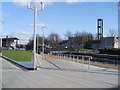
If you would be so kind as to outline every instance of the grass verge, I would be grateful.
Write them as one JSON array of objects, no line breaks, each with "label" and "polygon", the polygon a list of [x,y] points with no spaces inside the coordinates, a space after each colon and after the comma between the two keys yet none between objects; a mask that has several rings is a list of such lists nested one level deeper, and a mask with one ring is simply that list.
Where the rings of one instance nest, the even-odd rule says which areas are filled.
[{"label": "grass verge", "polygon": [[2,54],[7,57],[16,61],[31,61],[32,56],[32,52],[31,51],[27,51],[17,50],[3,50]]}]

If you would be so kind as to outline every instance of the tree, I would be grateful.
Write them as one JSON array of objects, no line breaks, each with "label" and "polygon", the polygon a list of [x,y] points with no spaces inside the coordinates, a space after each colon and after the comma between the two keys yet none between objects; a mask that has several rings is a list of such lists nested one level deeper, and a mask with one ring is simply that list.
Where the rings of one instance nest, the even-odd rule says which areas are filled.
[{"label": "tree", "polygon": [[[27,50],[33,50],[33,41],[34,43],[33,39],[33,35],[29,40],[29,41],[26,47]],[[37,34],[36,37],[37,35],[36,42],[37,43],[36,46],[37,49],[37,45],[38,44],[39,49],[41,45],[42,47],[42,37]]]},{"label": "tree", "polygon": [[75,35],[74,33],[75,41],[77,44],[83,43],[82,42],[82,33],[81,33],[78,31],[76,31]]},{"label": "tree", "polygon": [[71,33],[68,29],[65,34],[65,36],[68,40],[69,37],[73,37],[72,31]]},{"label": "tree", "polygon": [[26,46],[26,50],[33,50],[33,38],[32,36],[29,40],[28,44]]},{"label": "tree", "polygon": [[117,37],[118,36],[118,32],[117,29],[110,29],[109,32],[108,36],[111,37]]},{"label": "tree", "polygon": [[86,42],[86,46],[84,47],[88,48],[91,48],[92,41],[94,40],[94,37],[92,33],[87,33],[87,34],[86,38],[87,36]]},{"label": "tree", "polygon": [[56,48],[58,41],[59,43],[61,39],[59,34],[57,33],[53,33],[52,31],[52,33],[48,35],[48,43],[51,45],[53,45],[54,43],[55,47]]},{"label": "tree", "polygon": [[93,34],[92,34],[88,32],[82,32],[82,33],[78,31],[74,34],[75,38],[75,42],[78,44],[82,44],[83,45],[84,43],[85,47],[90,47],[91,44],[93,40],[94,39]]}]

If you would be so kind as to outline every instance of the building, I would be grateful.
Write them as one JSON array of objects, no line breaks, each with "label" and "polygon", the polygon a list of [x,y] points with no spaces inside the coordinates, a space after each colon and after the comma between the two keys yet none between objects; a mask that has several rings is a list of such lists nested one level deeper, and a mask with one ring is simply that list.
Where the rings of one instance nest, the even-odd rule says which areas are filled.
[{"label": "building", "polygon": [[29,39],[19,39],[18,44],[20,50],[26,50],[26,46],[29,42]]},{"label": "building", "polygon": [[76,43],[76,37],[69,37],[68,40],[64,40],[56,45],[58,46],[56,47],[61,48],[68,48],[72,49],[79,48],[84,48],[85,44],[81,43],[77,44],[79,43]]},{"label": "building", "polygon": [[119,40],[120,38],[116,37],[104,37],[103,34],[103,30],[104,32],[103,27],[103,19],[98,19],[97,22],[97,40],[93,40],[91,48],[96,49],[105,49],[116,48],[120,48],[120,41]]},{"label": "building", "polygon": [[120,41],[119,43],[118,38],[119,37],[104,37],[100,40],[94,40],[92,43],[92,48],[95,49],[106,49],[115,48],[119,48]]},{"label": "building", "polygon": [[28,45],[29,39],[19,39],[15,37],[10,37],[10,39],[7,35],[6,38],[2,38],[2,46],[7,48],[8,49],[22,49],[23,50],[24,49],[25,51],[26,48],[27,43]]},{"label": "building", "polygon": [[75,49],[80,48],[86,48],[101,49],[105,49],[116,48],[120,48],[119,44],[120,46],[120,43],[118,37],[104,37],[100,39],[102,40],[97,40],[99,39],[91,41],[91,44],[90,42],[88,46],[87,43],[78,43],[80,44],[76,43],[75,38],[76,37],[71,37],[67,40],[65,40],[60,43],[57,44],[60,44],[56,46],[63,48],[73,48],[73,49],[77,48]]},{"label": "building", "polygon": [[17,44],[18,46],[18,41],[19,39],[15,37],[11,38],[10,38],[7,36],[6,38],[2,38],[2,46],[7,48],[8,49],[16,49]]},{"label": "building", "polygon": [[98,19],[97,22],[97,39],[100,40],[103,38],[103,19]]}]

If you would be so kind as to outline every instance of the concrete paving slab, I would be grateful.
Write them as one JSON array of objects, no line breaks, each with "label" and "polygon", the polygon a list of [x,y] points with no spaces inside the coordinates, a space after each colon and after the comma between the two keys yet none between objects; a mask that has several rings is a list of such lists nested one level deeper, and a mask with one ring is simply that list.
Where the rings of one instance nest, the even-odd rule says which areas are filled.
[{"label": "concrete paving slab", "polygon": [[50,62],[47,60],[45,60],[41,61],[41,68],[37,70],[33,71],[23,70],[17,67],[3,59],[2,60],[2,81],[3,88],[110,88],[117,87],[118,85],[118,74],[119,74],[117,70],[108,69],[92,66],[91,66],[89,70],[85,64],[82,68],[82,65],[74,62],[71,62],[63,60],[51,60]]}]

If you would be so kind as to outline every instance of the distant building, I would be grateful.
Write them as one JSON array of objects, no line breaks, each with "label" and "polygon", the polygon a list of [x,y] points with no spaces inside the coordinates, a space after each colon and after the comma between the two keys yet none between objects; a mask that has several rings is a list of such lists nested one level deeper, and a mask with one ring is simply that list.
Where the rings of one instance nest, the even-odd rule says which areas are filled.
[{"label": "distant building", "polygon": [[[2,45],[3,47],[7,47],[9,49],[19,49],[17,48],[22,49],[24,49],[25,51],[26,47],[27,43],[28,45],[29,39],[19,39],[15,37],[10,37],[10,39],[7,35],[6,38],[2,38]],[[22,47],[21,48],[21,46],[22,46]]]},{"label": "distant building", "polygon": [[19,39],[18,44],[20,50],[26,50],[26,46],[29,42],[29,39]]},{"label": "distant building", "polygon": [[120,41],[119,43],[118,38],[119,37],[104,37],[100,40],[94,40],[92,43],[92,48],[95,49],[104,49],[107,48],[105,49],[115,48],[119,48]]},{"label": "distant building", "polygon": [[2,45],[3,47],[7,47],[8,49],[13,48],[11,49],[16,49],[17,44],[18,46],[18,41],[19,39],[15,37],[11,38],[10,38],[7,36],[6,38],[2,38]]},{"label": "distant building", "polygon": [[79,43],[81,44],[76,43],[76,37],[69,37],[68,40],[64,40],[56,45],[58,46],[56,47],[65,48],[72,48],[70,49],[75,48],[73,49],[78,48],[84,48],[85,44]]},{"label": "distant building", "polygon": [[19,39],[18,44],[21,45],[27,45],[29,41],[29,39]]},{"label": "distant building", "polygon": [[78,43],[80,44],[76,43],[75,38],[76,37],[71,37],[67,40],[65,40],[60,43],[57,44],[57,47],[66,48],[75,48],[73,49],[78,48],[88,48],[99,49],[103,49],[107,48],[105,49],[116,48],[120,48],[120,47],[119,44],[120,46],[120,42],[118,38],[119,37],[104,37],[100,39],[102,40],[95,40],[91,41],[91,42],[87,47],[87,44],[85,43]]}]

